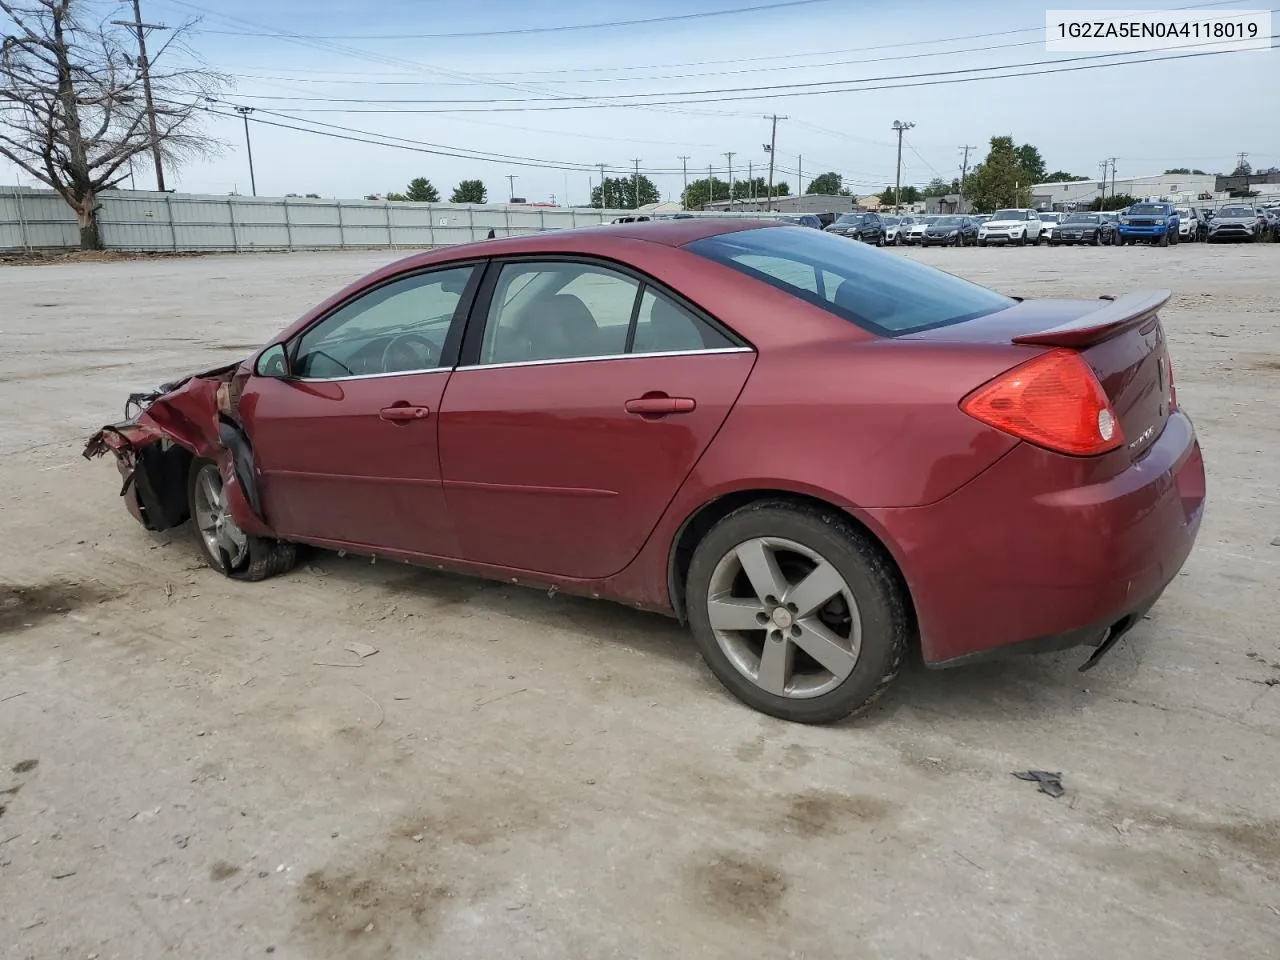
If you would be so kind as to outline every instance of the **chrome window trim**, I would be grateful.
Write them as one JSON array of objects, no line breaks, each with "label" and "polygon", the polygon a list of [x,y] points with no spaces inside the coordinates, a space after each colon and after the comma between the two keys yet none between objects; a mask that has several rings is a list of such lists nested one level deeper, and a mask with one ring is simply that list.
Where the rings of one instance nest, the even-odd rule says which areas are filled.
[{"label": "chrome window trim", "polygon": [[727,347],[693,350],[635,353],[625,353],[580,357],[555,358],[524,361],[489,363],[478,363],[458,367],[458,371],[467,370],[483,370],[558,364],[581,363],[608,360],[625,360],[650,358],[726,354],[755,353],[752,347]]},{"label": "chrome window trim", "polygon": [[[432,368],[426,368],[415,370],[365,374],[356,374],[330,378],[292,377],[263,377],[263,379],[279,379],[293,382],[316,383],[327,383],[409,376],[452,371],[453,367],[439,366]],[[255,373],[254,376],[262,376]]]}]

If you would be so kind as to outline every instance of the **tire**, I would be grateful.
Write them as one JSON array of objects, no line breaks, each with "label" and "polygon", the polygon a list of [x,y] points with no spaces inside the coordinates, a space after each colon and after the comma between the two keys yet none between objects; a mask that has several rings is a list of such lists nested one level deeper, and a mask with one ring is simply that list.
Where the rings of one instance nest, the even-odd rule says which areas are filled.
[{"label": "tire", "polygon": [[1158,246],[1163,248],[1170,246],[1170,241],[1167,229],[1159,238],[1156,242]]},{"label": "tire", "polygon": [[883,247],[886,242],[886,238],[883,232],[877,236],[876,243],[876,247]]},{"label": "tire", "polygon": [[1102,246],[1103,244],[1101,230],[1095,233],[1092,243],[1093,246]]},{"label": "tire", "polygon": [[[221,509],[222,481],[216,464],[206,459],[193,458],[187,484],[187,499],[193,534],[202,554],[209,565],[229,578],[248,581],[259,581],[288,571],[297,563],[297,547],[289,542],[246,535],[239,530],[226,512]],[[217,504],[211,503],[216,489]]]},{"label": "tire", "polygon": [[977,247],[986,247],[988,242],[979,238],[976,242]]},{"label": "tire", "polygon": [[[811,724],[831,723],[865,711],[891,684],[901,667],[910,634],[906,604],[895,575],[882,550],[837,509],[800,506],[785,500],[765,500],[745,505],[722,519],[695,548],[686,583],[688,618],[699,653],[722,684],[749,707],[783,720]],[[824,565],[831,584],[814,592],[818,607],[809,615],[784,602],[819,564]],[[773,557],[773,565],[753,567],[765,571],[766,600],[752,587],[740,557]],[[741,600],[737,605],[722,604],[720,628],[713,626],[709,599],[716,596]],[[774,682],[758,680],[765,656],[771,650],[770,664],[779,668]],[[803,642],[823,651],[835,668],[824,666],[806,652]],[[768,628],[755,626],[763,615]],[[821,634],[828,642],[814,641]],[[726,626],[745,622],[747,627]]]}]

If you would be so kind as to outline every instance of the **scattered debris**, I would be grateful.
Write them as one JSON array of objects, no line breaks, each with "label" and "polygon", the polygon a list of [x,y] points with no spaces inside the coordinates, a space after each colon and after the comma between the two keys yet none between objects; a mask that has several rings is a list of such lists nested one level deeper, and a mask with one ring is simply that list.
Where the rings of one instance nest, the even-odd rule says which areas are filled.
[{"label": "scattered debris", "polygon": [[369,933],[373,931],[374,925],[371,920],[364,928],[364,933]]},{"label": "scattered debris", "polygon": [[1120,835],[1128,835],[1130,829],[1135,821],[1131,818],[1125,818],[1120,822],[1112,825]]},{"label": "scattered debris", "polygon": [[1061,781],[1062,776],[1061,772],[1053,772],[1034,770],[1014,772],[1014,776],[1021,780],[1039,783],[1039,791],[1055,799],[1061,797],[1066,793]]},{"label": "scattered debris", "polygon": [[155,818],[159,813],[162,807],[158,806],[152,810],[146,811],[139,811],[127,819],[130,821],[141,821]]},{"label": "scattered debris", "polygon": [[76,875],[76,871],[73,870],[59,874],[52,875],[52,880],[60,880],[68,878]]},{"label": "scattered debris", "polygon": [[377,708],[379,712],[379,717],[373,728],[375,730],[381,727],[385,720],[385,712],[380,703],[360,688],[356,688],[359,692]]},{"label": "scattered debris", "polygon": [[164,589],[165,594],[166,598],[172,598],[174,588],[172,583],[166,583]]},{"label": "scattered debris", "polygon": [[1214,331],[1210,331],[1209,334],[1211,337],[1220,338],[1228,338],[1229,334],[1225,334]]},{"label": "scattered debris", "polygon": [[39,764],[39,759],[27,759],[19,762],[12,767],[12,772],[16,774],[21,774],[29,772],[37,768]]},{"label": "scattered debris", "polygon": [[985,872],[985,868],[980,865],[958,850],[954,850],[954,852],[962,859],[974,867]]},{"label": "scattered debris", "polygon": [[186,836],[174,836],[174,843],[181,849],[185,849],[189,846],[190,836],[188,835]]},{"label": "scattered debris", "polygon": [[424,835],[419,833],[420,834],[415,834],[410,838],[416,843],[421,843],[424,839]]},{"label": "scattered debris", "polygon": [[40,918],[20,928],[23,932],[31,930],[44,925],[46,921],[44,918]]},{"label": "scattered debris", "polygon": [[377,654],[379,649],[369,644],[357,641],[352,641],[345,644],[343,649],[363,659],[371,656]]},{"label": "scattered debris", "polygon": [[28,691],[23,691],[0,699],[0,704],[8,701],[25,695]]},{"label": "scattered debris", "polygon": [[333,662],[313,661],[313,665],[332,667],[348,667],[355,668],[364,666],[363,662]]},{"label": "scattered debris", "polygon": [[314,565],[308,565],[306,568],[307,572],[319,577],[328,576],[327,572],[320,568]]},{"label": "scattered debris", "polygon": [[1277,538],[1272,539],[1271,544],[1273,546],[1280,546],[1280,537],[1275,537]]},{"label": "scattered debris", "polygon": [[484,706],[498,701],[527,691],[527,688],[522,688],[490,698],[477,700],[473,706],[473,710],[478,710]]}]

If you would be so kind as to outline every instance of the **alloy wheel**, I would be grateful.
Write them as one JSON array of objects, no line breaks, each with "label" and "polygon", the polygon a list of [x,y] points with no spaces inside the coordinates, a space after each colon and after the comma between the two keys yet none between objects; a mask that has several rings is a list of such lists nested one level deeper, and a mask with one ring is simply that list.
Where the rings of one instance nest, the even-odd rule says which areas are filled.
[{"label": "alloy wheel", "polygon": [[248,538],[234,521],[227,507],[223,482],[216,466],[212,464],[207,464],[200,469],[196,479],[193,506],[194,517],[204,543],[211,557],[217,558],[224,569],[232,571],[243,563],[249,552]]},{"label": "alloy wheel", "polygon": [[761,536],[740,543],[720,559],[711,575],[707,598],[708,619],[717,644],[734,668],[761,690],[776,696],[800,699],[820,696],[843,684],[857,663],[861,649],[862,623],[852,589],[834,565],[817,552],[793,540]]}]

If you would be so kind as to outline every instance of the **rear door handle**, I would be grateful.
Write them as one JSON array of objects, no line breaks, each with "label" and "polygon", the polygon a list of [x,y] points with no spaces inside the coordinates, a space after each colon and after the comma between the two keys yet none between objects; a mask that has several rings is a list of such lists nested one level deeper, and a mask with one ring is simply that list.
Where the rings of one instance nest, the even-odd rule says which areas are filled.
[{"label": "rear door handle", "polygon": [[626,402],[625,409],[627,413],[649,417],[658,417],[676,414],[694,412],[697,403],[691,398],[671,397],[664,395],[658,395],[631,399]]},{"label": "rear door handle", "polygon": [[394,405],[380,409],[380,418],[387,421],[401,422],[425,419],[430,415],[429,407],[404,405]]}]

